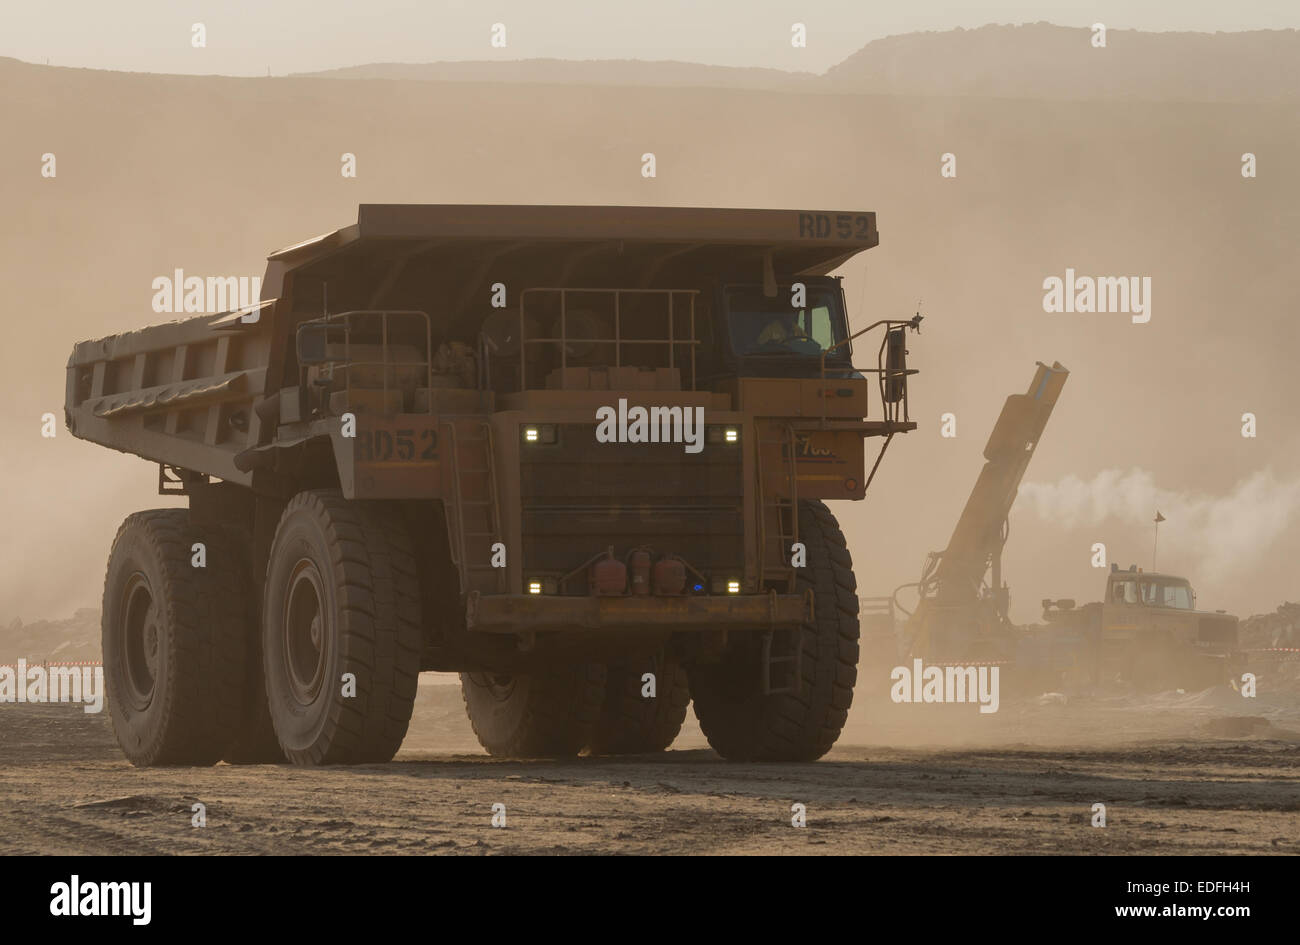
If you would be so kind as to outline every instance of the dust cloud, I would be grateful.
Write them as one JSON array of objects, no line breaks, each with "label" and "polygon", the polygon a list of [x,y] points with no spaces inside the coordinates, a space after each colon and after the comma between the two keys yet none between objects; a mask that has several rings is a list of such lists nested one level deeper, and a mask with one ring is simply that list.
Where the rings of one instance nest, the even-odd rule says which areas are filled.
[{"label": "dust cloud", "polygon": [[[1087,40],[1089,31],[1040,26],[904,36],[875,43],[833,74],[766,88],[728,88],[706,68],[681,73],[694,86],[607,84],[598,62],[562,83],[372,78],[225,78],[97,72],[0,60],[0,175],[5,213],[0,226],[0,313],[3,317],[0,491],[0,620],[59,618],[100,603],[104,563],[117,525],[133,510],[169,504],[155,494],[156,470],[144,461],[73,439],[61,426],[66,360],[74,342],[170,319],[151,310],[151,280],[179,268],[193,274],[261,275],[267,252],[353,221],[359,202],[623,204],[876,210],[882,243],[843,269],[854,326],[922,311],[927,320],[911,343],[913,432],[894,442],[864,503],[838,503],[863,595],[885,594],[916,577],[927,552],[943,547],[982,463],[981,450],[1005,396],[1025,389],[1037,361],[1061,360],[1073,373],[1027,475],[1034,483],[1013,512],[1005,562],[1015,620],[1035,620],[1040,597],[1097,598],[1102,576],[1088,564],[1091,543],[1105,539],[1114,561],[1143,561],[1157,505],[1170,520],[1161,530],[1161,568],[1188,573],[1206,606],[1256,613],[1298,596],[1294,563],[1300,556],[1291,470],[1300,468],[1296,359],[1300,185],[1295,33],[1127,36],[1126,49],[1141,40],[1151,81],[1133,76],[1124,99],[1080,81],[1041,93],[1048,64],[1031,49]],[[1135,326],[1125,314],[1045,314],[1042,281],[1070,267],[1081,273],[1151,277],[1155,302],[1150,323]],[[1026,68],[987,86],[959,82],[948,96],[910,81],[884,82],[888,63],[906,60],[914,77],[943,68],[961,47],[967,63],[1022,60]],[[1206,56],[1225,53],[1180,92],[1169,81]],[[1231,63],[1275,76],[1253,98]],[[1239,417],[1256,413],[1260,436],[1241,438]],[[358,178],[339,176],[342,153],[357,154]],[[641,154],[656,152],[658,178],[641,177]],[[1259,177],[1241,177],[1242,153],[1258,155]],[[939,417],[955,412],[958,436],[940,438]],[[40,177],[42,154],[57,154],[58,177]],[[44,413],[61,419],[55,439],[39,435]],[[956,154],[957,178],[939,176],[943,154]],[[874,367],[874,346],[863,347],[857,363]]]},{"label": "dust cloud", "polygon": [[1055,483],[1024,483],[1019,498],[1041,522],[1071,528],[1082,526],[1101,527],[1117,522],[1140,522],[1144,516],[1153,521],[1155,509],[1166,519],[1159,527],[1159,540],[1182,550],[1183,555],[1195,562],[1195,573],[1237,578],[1256,570],[1264,562],[1276,556],[1278,539],[1295,527],[1300,508],[1300,478],[1282,480],[1272,468],[1265,468],[1234,484],[1225,495],[1213,495],[1158,488],[1153,474],[1142,469],[1104,469],[1087,481],[1071,473]]}]

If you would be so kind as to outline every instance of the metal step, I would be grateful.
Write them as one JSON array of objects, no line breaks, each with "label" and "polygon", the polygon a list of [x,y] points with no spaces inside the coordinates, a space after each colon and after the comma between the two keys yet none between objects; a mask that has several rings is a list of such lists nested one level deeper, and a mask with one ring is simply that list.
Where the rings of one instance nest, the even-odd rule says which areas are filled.
[{"label": "metal step", "polygon": [[[794,629],[770,629],[762,635],[762,653],[760,667],[763,695],[789,694],[798,696],[802,691],[802,681],[803,627]],[[778,633],[786,640],[785,655],[773,655],[776,640]],[[784,686],[773,678],[773,667],[786,667]]]}]

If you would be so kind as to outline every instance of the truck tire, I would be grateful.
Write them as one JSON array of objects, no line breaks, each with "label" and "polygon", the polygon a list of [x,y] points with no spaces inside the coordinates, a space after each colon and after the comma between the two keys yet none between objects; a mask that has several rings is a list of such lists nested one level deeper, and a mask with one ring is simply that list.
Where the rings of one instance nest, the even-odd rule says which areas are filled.
[{"label": "truck tire", "polygon": [[[667,749],[679,733],[684,722],[690,699],[688,679],[684,667],[661,655],[642,664],[608,666],[604,701],[587,750],[594,755],[611,755],[659,752]],[[654,672],[656,676],[656,694],[653,699],[642,696],[644,672]]]},{"label": "truck tire", "polygon": [[286,758],[276,735],[270,713],[262,664],[262,644],[260,630],[260,618],[255,617],[254,631],[246,665],[249,683],[240,724],[234,741],[222,759],[231,764],[277,764],[285,762]]},{"label": "truck tire", "polygon": [[260,764],[283,763],[285,759],[271,723],[262,669],[261,616],[255,587],[252,580],[251,553],[251,535],[236,529],[230,529],[229,536],[232,560],[239,570],[238,583],[244,633],[244,678],[246,682],[241,717],[232,743],[221,759],[231,764]]},{"label": "truck tire", "polygon": [[473,730],[480,743],[491,755],[518,758],[559,758],[576,756],[590,741],[601,710],[605,689],[606,669],[601,664],[579,664],[543,670],[529,675],[506,675],[486,673],[461,673],[462,695]]},{"label": "truck tire", "polygon": [[380,763],[389,761],[398,750],[408,728],[417,687],[421,642],[420,593],[412,544],[404,523],[383,503],[348,501],[333,489],[301,492],[287,504],[271,547],[263,596],[263,662],[270,717],[281,748],[290,762],[302,765]]},{"label": "truck tire", "polygon": [[[243,656],[247,629],[239,550],[221,530],[192,526],[186,509],[157,509],[129,515],[117,532],[107,566],[102,613],[102,645],[108,702],[114,733],[126,757],[136,766],[177,765],[211,765],[218,762],[235,737],[246,690]],[[204,567],[194,566],[195,542],[204,544]]]},{"label": "truck tire", "polygon": [[690,691],[701,727],[713,749],[730,761],[812,761],[822,756],[834,745],[847,718],[857,674],[859,628],[856,583],[844,536],[831,512],[819,500],[799,502],[799,539],[807,549],[807,565],[797,573],[798,589],[814,591],[814,623],[803,628],[800,693],[762,694],[761,641],[757,633],[733,643],[720,662],[693,666],[690,672]]}]

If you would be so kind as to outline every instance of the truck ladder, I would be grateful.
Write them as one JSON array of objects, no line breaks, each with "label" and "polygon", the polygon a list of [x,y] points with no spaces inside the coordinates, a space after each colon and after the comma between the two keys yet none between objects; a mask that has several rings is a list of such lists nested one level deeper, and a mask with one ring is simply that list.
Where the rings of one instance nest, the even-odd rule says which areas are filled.
[{"label": "truck ladder", "polygon": [[[789,563],[792,545],[798,541],[798,491],[795,467],[795,437],[793,429],[787,424],[783,426],[777,438],[763,439],[761,431],[767,425],[761,422],[756,425],[756,449],[760,588],[773,581],[785,582],[793,590],[793,571]],[[787,495],[774,494],[769,500],[764,491],[766,472],[764,465],[765,447],[776,447],[775,453],[786,460]],[[769,518],[776,522],[776,532],[769,535],[768,528]],[[776,554],[773,560],[770,546],[775,539]]]},{"label": "truck ladder", "polygon": [[[500,539],[500,515],[495,467],[493,437],[490,425],[485,421],[478,424],[479,436],[462,438],[458,435],[455,420],[446,420],[442,425],[448,429],[450,443],[453,539],[451,543],[451,555],[459,575],[462,594],[472,590],[494,590],[500,593],[506,592],[506,568],[494,568],[491,563],[491,545]],[[494,572],[494,580],[474,579],[485,572]],[[469,464],[462,464],[462,447],[468,456]]]},{"label": "truck ladder", "polygon": [[[783,584],[790,593],[796,585],[793,569],[789,562],[793,544],[798,541],[798,490],[796,472],[796,438],[790,424],[781,425],[778,436],[763,438],[763,431],[777,426],[760,422],[755,425],[759,548],[759,588],[768,587],[771,594],[777,593],[771,584]],[[760,664],[763,695],[800,694],[802,689],[803,628],[789,629],[769,629],[763,633]],[[764,457],[770,447],[771,454],[785,460],[786,495],[776,491],[769,499],[764,492],[765,477]],[[769,538],[775,540],[776,550],[775,560],[770,560]],[[768,528],[769,517],[775,522],[776,531],[769,536]]]}]

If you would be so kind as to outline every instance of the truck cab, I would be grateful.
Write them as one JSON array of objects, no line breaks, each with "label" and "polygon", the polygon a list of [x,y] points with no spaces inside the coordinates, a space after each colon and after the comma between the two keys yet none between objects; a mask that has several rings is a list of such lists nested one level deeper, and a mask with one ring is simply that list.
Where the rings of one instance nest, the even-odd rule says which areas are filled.
[{"label": "truck cab", "polygon": [[[828,376],[863,376],[853,369],[847,312],[840,277],[804,277],[796,283],[779,284],[769,297],[760,283],[725,283],[714,287],[715,309],[719,314],[716,329],[723,343],[712,348],[712,364],[717,374],[750,377],[820,377],[824,353]],[[802,295],[803,305],[793,304]]]},{"label": "truck cab", "polygon": [[1089,652],[1087,661],[1098,678],[1123,677],[1147,686],[1202,686],[1224,681],[1239,668],[1242,658],[1237,646],[1238,618],[1221,611],[1210,612],[1197,609],[1196,595],[1187,577],[1142,570],[1134,564],[1124,571],[1112,563],[1102,601],[1075,609],[1072,601],[1044,601],[1046,618],[1050,624],[1069,625],[1081,633]]}]

